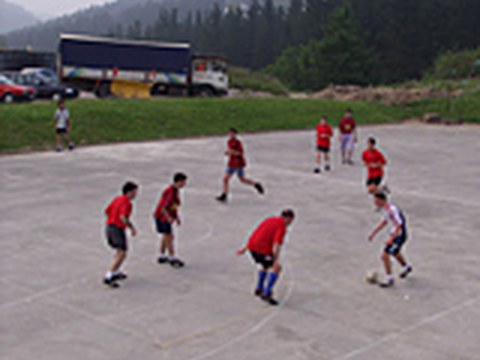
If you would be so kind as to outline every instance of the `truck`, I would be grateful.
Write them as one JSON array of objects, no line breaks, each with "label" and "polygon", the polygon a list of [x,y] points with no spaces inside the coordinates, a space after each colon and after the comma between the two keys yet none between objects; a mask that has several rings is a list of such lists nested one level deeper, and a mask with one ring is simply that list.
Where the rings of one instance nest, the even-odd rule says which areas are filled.
[{"label": "truck", "polygon": [[58,71],[59,77],[63,83],[70,84],[84,91],[94,92],[98,97],[102,98],[114,95],[119,87],[141,87],[150,95],[178,95],[211,97],[227,95],[229,83],[226,59],[222,57],[193,54],[190,43],[177,43],[150,41],[129,40],[81,35],[69,34],[61,34],[58,52]]},{"label": "truck", "polygon": [[55,68],[56,62],[56,54],[48,52],[38,52],[26,49],[12,49],[0,48],[0,71],[19,71],[26,67],[36,67]]}]

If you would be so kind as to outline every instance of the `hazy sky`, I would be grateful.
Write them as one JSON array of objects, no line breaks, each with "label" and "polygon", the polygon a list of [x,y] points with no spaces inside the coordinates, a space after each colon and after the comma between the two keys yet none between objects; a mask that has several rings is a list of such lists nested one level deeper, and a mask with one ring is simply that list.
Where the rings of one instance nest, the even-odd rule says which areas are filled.
[{"label": "hazy sky", "polygon": [[22,6],[27,10],[35,14],[38,14],[44,17],[48,16],[50,18],[61,15],[71,13],[75,11],[89,6],[90,5],[95,5],[102,4],[107,2],[111,2],[113,0],[6,0],[12,3],[18,4]]}]

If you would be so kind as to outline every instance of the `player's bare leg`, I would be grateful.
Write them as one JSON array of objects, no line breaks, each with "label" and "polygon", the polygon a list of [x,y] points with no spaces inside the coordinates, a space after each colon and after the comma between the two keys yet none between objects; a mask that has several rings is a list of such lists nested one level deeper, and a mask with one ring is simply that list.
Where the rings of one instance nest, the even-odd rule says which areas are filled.
[{"label": "player's bare leg", "polygon": [[401,253],[399,253],[394,256],[395,258],[399,263],[402,267],[402,270],[399,276],[399,277],[403,279],[407,277],[412,271],[413,270],[411,266],[409,265],[408,264],[404,257]]},{"label": "player's bare leg", "polygon": [[377,192],[378,188],[375,184],[370,184],[367,188],[367,192],[370,194],[375,194]]},{"label": "player's bare leg", "polygon": [[264,192],[263,186],[258,182],[256,182],[243,176],[239,176],[239,178],[240,182],[247,185],[254,186],[258,193],[263,194]]},{"label": "player's bare leg", "polygon": [[229,189],[229,182],[232,176],[232,174],[225,173],[225,174],[223,178],[223,191],[221,195],[216,198],[218,201],[222,202],[226,202],[227,200]]},{"label": "player's bare leg", "polygon": [[62,139],[59,133],[58,135],[57,133],[56,138],[56,151],[62,151],[63,148]]},{"label": "player's bare leg", "polygon": [[325,169],[326,171],[330,171],[331,170],[330,163],[330,156],[328,152],[325,152],[324,155],[325,165]]},{"label": "player's bare leg", "polygon": [[67,140],[69,150],[73,150],[75,146],[75,145],[71,138],[68,134],[64,133],[66,134],[63,134],[63,138],[66,142]]},{"label": "player's bare leg", "polygon": [[316,158],[316,168],[314,170],[315,173],[319,173],[321,172],[320,168],[321,170],[321,152],[319,151],[317,151]]},{"label": "player's bare leg", "polygon": [[394,282],[392,272],[392,268],[391,263],[390,256],[387,252],[383,252],[382,256],[382,260],[384,265],[386,276],[386,281],[380,284],[381,287],[389,287],[393,286]]},{"label": "player's bare leg", "polygon": [[114,256],[113,261],[104,279],[104,283],[109,286],[115,288],[120,287],[116,280],[121,280],[126,278],[125,274],[119,272],[120,268],[127,256],[127,252],[121,250],[117,250]]}]

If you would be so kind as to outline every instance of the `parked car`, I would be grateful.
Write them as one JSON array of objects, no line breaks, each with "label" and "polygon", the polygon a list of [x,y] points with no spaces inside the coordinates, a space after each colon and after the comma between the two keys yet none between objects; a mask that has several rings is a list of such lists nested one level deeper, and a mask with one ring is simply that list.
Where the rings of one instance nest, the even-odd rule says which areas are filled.
[{"label": "parked car", "polygon": [[46,82],[51,83],[59,83],[58,77],[56,73],[53,69],[48,68],[34,67],[29,67],[21,69],[21,74],[24,75],[34,74]]},{"label": "parked car", "polygon": [[61,100],[59,99],[75,98],[79,96],[79,91],[74,87],[61,84],[54,82],[50,82],[35,73],[27,73],[27,74],[16,72],[8,72],[4,74],[11,79],[14,83],[27,86],[30,86],[36,89],[36,98],[48,99],[52,99],[56,101]]},{"label": "parked car", "polygon": [[28,86],[24,86],[16,84],[6,77],[0,74],[0,100],[7,103],[10,103],[14,101],[26,100],[29,101],[34,100],[36,92],[34,88]]}]

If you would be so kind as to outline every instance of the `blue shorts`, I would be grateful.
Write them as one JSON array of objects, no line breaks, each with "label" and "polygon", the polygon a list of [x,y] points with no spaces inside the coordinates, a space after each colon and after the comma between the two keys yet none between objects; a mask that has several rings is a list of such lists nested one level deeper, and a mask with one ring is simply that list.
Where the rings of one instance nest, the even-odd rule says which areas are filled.
[{"label": "blue shorts", "polygon": [[227,167],[226,172],[228,175],[232,175],[236,174],[239,177],[244,177],[245,175],[245,169],[243,168],[235,168]]},{"label": "blue shorts", "polygon": [[401,250],[407,239],[406,233],[407,232],[403,231],[400,235],[396,237],[391,245],[387,245],[384,250],[387,254],[392,255],[397,255]]},{"label": "blue shorts", "polygon": [[155,218],[155,222],[157,231],[158,233],[167,234],[172,234],[172,224],[166,221],[162,221],[157,218]]}]

